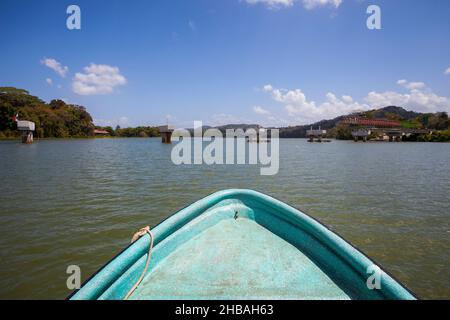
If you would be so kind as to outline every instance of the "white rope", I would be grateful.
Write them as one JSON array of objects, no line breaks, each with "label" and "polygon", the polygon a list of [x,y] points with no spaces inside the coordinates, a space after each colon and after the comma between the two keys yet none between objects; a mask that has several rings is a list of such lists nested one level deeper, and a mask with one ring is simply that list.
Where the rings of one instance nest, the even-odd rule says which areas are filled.
[{"label": "white rope", "polygon": [[149,226],[147,226],[134,234],[132,239],[131,242],[132,243],[136,242],[138,240],[146,234],[150,235],[150,244],[147,257],[146,263],[143,271],[139,279],[138,280],[125,297],[124,300],[128,300],[128,299],[133,293],[139,285],[143,279],[147,271],[149,264],[152,252],[154,239],[153,233],[151,231]]}]

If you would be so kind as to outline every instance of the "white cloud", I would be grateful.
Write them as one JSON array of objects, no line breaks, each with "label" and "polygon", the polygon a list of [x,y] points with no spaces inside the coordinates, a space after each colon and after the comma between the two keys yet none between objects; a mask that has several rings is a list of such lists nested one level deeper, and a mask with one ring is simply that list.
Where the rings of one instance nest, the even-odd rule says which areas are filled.
[{"label": "white cloud", "polygon": [[425,83],[421,82],[407,82],[409,81],[402,79],[404,80],[399,80],[398,79],[397,84],[400,85],[405,88],[411,90],[417,89],[421,89],[426,87]]},{"label": "white cloud", "polygon": [[341,5],[342,1],[343,0],[302,0],[303,6],[307,9],[313,9],[317,7],[326,6],[333,6],[336,8],[337,8]]},{"label": "white cloud", "polygon": [[380,93],[373,91],[368,93],[362,102],[355,101],[351,96],[345,95],[341,97],[337,97],[334,93],[327,93],[323,102],[317,103],[308,99],[301,89],[288,90],[284,89],[278,89],[269,84],[264,86],[263,90],[271,95],[272,99],[277,102],[283,104],[288,115],[297,123],[305,124],[335,117],[358,111],[384,107],[393,105],[420,112],[434,112],[443,111],[450,112],[450,98],[440,96],[434,93],[421,82],[417,82],[413,83],[400,80],[398,84],[409,90],[407,93],[400,93],[393,91],[382,92]]},{"label": "white cloud", "polygon": [[[230,124],[258,124],[267,127],[286,126],[292,124],[288,120],[275,116],[269,113],[265,113],[261,114],[263,118],[254,119],[225,113],[221,113],[219,114],[214,114],[211,118],[209,122],[204,122],[204,124],[215,126],[220,126]],[[192,127],[192,122],[191,122],[185,126],[188,127]]]},{"label": "white cloud", "polygon": [[189,20],[188,23],[189,28],[193,31],[197,30],[196,29],[196,25],[194,21],[193,20]]},{"label": "white cloud", "polygon": [[450,68],[447,68],[444,73],[445,75],[449,75],[450,73]]},{"label": "white cloud", "polygon": [[288,126],[291,124],[288,120],[278,117],[272,116],[272,115],[267,117],[267,121],[266,121],[262,123],[261,124],[266,127],[271,127],[284,126]]},{"label": "white cloud", "polygon": [[92,95],[109,94],[113,93],[115,87],[126,84],[126,79],[120,72],[119,68],[106,65],[98,65],[93,63],[89,66],[84,68],[84,73],[76,73],[72,86],[74,92],[80,95]]},{"label": "white cloud", "polygon": [[371,107],[383,107],[393,105],[403,107],[407,109],[419,112],[434,112],[443,111],[450,112],[450,98],[439,96],[431,91],[430,89],[421,90],[417,89],[413,89],[408,93],[404,94],[392,91],[382,93],[372,92],[369,93],[365,100]]},{"label": "white cloud", "polygon": [[273,100],[283,104],[285,109],[289,116],[294,118],[296,122],[306,123],[319,120],[330,117],[331,118],[341,114],[341,112],[349,112],[362,107],[358,104],[353,102],[353,99],[349,96],[342,97],[342,99],[337,98],[334,94],[330,93],[326,94],[326,101],[319,105],[318,105],[313,101],[309,101],[301,89],[288,90],[275,88],[271,85],[264,86],[264,91],[270,93]]},{"label": "white cloud", "polygon": [[256,114],[263,115],[270,115],[271,113],[267,110],[266,110],[263,108],[259,106],[255,106],[254,105],[253,110]]},{"label": "white cloud", "polygon": [[53,84],[53,82],[51,78],[47,78],[46,81],[46,83],[50,86],[54,85]]},{"label": "white cloud", "polygon": [[294,0],[246,0],[247,3],[252,5],[259,4],[263,4],[271,8],[288,7],[293,5],[294,4]]},{"label": "white cloud", "polygon": [[67,72],[69,70],[67,66],[62,66],[57,60],[53,59],[49,58],[51,59],[46,58],[46,59],[41,60],[41,64],[45,65],[46,66],[54,71],[62,77],[65,77]]},{"label": "white cloud", "polygon": [[343,97],[342,95],[342,100],[346,103],[351,103],[353,102],[353,98],[351,96],[345,95]]},{"label": "white cloud", "polygon": [[313,9],[317,7],[330,6],[337,8],[342,4],[342,0],[244,0],[249,4],[253,5],[258,4],[263,4],[270,8],[291,7],[297,2],[301,2],[304,8],[309,9],[307,10]]},{"label": "white cloud", "polygon": [[94,119],[94,124],[98,126],[106,127],[108,126],[115,127],[118,125],[121,127],[126,127],[130,125],[130,121],[127,117],[123,116],[118,119],[109,120],[103,119]]},{"label": "white cloud", "polygon": [[214,126],[219,126],[229,124],[243,124],[249,122],[244,119],[236,116],[234,115],[223,113],[219,113],[221,114],[214,114],[211,118],[211,125]]}]

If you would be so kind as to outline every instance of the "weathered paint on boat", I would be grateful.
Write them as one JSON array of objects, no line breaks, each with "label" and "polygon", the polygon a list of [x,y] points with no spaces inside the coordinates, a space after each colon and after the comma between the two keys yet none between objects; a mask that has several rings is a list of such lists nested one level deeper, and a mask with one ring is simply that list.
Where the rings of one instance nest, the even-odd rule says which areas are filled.
[{"label": "weathered paint on boat", "polygon": [[[376,264],[340,237],[312,218],[292,207],[271,197],[252,190],[225,190],[213,194],[183,209],[154,228],[154,246],[150,264],[144,280],[129,299],[415,299],[414,295],[385,272],[381,271],[381,289],[370,290],[367,286],[368,268]],[[147,234],[127,248],[98,272],[69,298],[74,300],[95,299],[123,299],[142,273],[146,261],[150,238]]]}]

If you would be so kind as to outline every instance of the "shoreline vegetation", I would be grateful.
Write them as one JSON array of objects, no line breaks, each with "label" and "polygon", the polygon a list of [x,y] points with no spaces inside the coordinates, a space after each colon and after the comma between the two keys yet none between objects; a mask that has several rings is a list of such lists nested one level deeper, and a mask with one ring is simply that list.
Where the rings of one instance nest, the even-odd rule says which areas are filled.
[{"label": "shoreline vegetation", "polygon": [[22,135],[17,129],[17,125],[13,118],[17,114],[20,120],[25,120],[34,122],[36,126],[35,135],[35,139],[60,138],[95,138],[95,130],[107,130],[110,136],[121,137],[159,137],[159,127],[153,126],[130,128],[123,128],[100,127],[95,125],[91,116],[85,107],[72,104],[68,104],[61,100],[53,100],[47,103],[35,96],[31,95],[25,90],[12,87],[0,87],[0,139],[17,139]]},{"label": "shoreline vegetation", "polygon": [[[155,126],[141,126],[133,128],[122,128],[118,126],[116,128],[96,126],[91,116],[85,107],[68,103],[57,99],[47,103],[25,90],[12,87],[0,87],[0,140],[14,140],[20,138],[20,133],[14,120],[14,116],[18,114],[20,119],[35,122],[36,126],[35,138],[39,140],[56,139],[124,138],[137,138],[160,137],[159,128]],[[403,141],[430,142],[450,142],[450,121],[446,112],[430,113],[420,113],[408,111],[403,108],[394,106],[390,106],[382,108],[358,113],[359,117],[370,119],[381,119],[392,120],[400,122],[403,129],[431,129],[431,134],[416,134],[403,139]],[[341,123],[348,115],[328,120],[323,120],[312,124],[277,128],[280,132],[280,138],[306,138],[306,131],[312,127],[327,130],[327,135],[323,138],[342,140],[352,140],[351,126]],[[240,124],[215,127],[224,133],[228,129],[243,129],[259,127],[257,125]],[[96,130],[105,132],[99,136],[95,134]],[[205,130],[212,127],[204,127]]]}]

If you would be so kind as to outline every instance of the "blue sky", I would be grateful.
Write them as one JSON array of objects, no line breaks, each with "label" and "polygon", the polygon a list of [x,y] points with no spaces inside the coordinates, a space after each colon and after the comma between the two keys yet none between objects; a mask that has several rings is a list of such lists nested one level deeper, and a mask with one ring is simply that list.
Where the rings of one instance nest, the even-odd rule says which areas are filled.
[{"label": "blue sky", "polygon": [[[450,111],[450,0],[404,0],[371,1],[357,0],[133,0],[45,1],[1,0],[0,5],[0,27],[2,31],[0,70],[0,85],[24,88],[47,101],[57,98],[85,106],[98,124],[115,126],[156,125],[166,122],[167,117],[177,126],[192,126],[194,119],[213,125],[242,122],[281,126],[308,123],[353,111],[394,104],[418,111]],[[68,30],[66,26],[66,9],[71,3],[81,7],[81,30]],[[367,8],[371,3],[381,7],[382,30],[369,30],[366,25]]]}]

